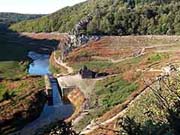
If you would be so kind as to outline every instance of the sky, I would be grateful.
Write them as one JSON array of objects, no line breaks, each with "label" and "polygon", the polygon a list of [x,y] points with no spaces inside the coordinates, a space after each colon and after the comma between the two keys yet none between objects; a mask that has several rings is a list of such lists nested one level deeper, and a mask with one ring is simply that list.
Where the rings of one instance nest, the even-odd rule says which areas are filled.
[{"label": "sky", "polygon": [[71,6],[78,3],[85,1],[87,0],[0,0],[0,12],[13,12],[20,13],[37,14],[47,14],[52,13],[62,8],[67,6]]}]

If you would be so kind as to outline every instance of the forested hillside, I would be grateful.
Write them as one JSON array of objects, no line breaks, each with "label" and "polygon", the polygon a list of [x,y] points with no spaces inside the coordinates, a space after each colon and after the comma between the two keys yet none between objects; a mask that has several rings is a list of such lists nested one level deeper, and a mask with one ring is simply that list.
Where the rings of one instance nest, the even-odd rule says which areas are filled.
[{"label": "forested hillside", "polygon": [[44,16],[42,15],[37,15],[29,14],[25,14],[11,13],[0,13],[0,23],[6,23],[6,24],[18,22],[31,19],[35,19]]},{"label": "forested hillside", "polygon": [[180,0],[90,0],[85,2],[78,4],[72,7],[67,7],[56,12],[48,16],[43,17],[35,20],[25,21],[16,24],[11,26],[11,29],[21,32],[25,31],[30,32],[53,32],[51,31],[67,32],[71,30],[78,21],[90,14],[93,16],[93,20],[91,22],[88,26],[87,31],[89,34],[126,35],[133,34],[137,35],[156,34],[180,34]]}]

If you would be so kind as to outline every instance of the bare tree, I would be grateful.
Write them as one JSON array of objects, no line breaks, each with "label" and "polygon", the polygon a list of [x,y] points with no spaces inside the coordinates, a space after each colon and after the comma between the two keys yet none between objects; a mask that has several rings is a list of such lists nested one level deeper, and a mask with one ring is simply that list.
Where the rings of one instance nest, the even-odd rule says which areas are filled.
[{"label": "bare tree", "polygon": [[[160,135],[165,134],[169,132],[174,135],[179,135],[180,133],[180,75],[176,70],[171,73],[172,74],[158,76],[154,82],[154,83],[149,85],[150,90],[154,93],[156,101],[157,108],[158,110],[163,112],[164,116],[162,118],[166,120],[162,122],[157,121],[156,122],[152,115],[149,121],[146,121],[147,125],[142,125],[141,123],[137,123],[134,119],[135,118],[125,117],[121,120],[120,125],[122,128],[122,132],[129,135],[151,135],[156,134]],[[148,127],[152,126],[152,128]],[[155,125],[153,124],[156,123]]]},{"label": "bare tree", "polygon": [[157,107],[162,111],[163,111],[168,122],[169,126],[173,131],[175,135],[179,135],[180,133],[180,90],[180,77],[177,71],[173,74],[169,75],[159,76],[157,79],[157,86],[155,87],[149,86],[149,87],[153,92],[154,93],[157,100]]}]

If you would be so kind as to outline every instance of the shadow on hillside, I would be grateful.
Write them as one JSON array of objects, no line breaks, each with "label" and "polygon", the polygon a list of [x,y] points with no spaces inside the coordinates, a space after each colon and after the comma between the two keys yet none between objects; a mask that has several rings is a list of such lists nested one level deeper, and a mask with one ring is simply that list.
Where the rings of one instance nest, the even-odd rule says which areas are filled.
[{"label": "shadow on hillside", "polygon": [[51,52],[55,49],[57,49],[57,47],[59,43],[60,42],[56,40],[40,39],[35,39],[25,36],[20,35],[20,34],[10,30],[5,26],[2,23],[0,26],[0,61],[23,61],[28,59],[27,55],[29,51],[34,51],[38,53],[42,53],[51,54]]},{"label": "shadow on hillside", "polygon": [[56,135],[80,135],[78,134],[73,130],[72,125],[71,123],[67,123],[63,121],[59,121],[56,123],[52,124],[44,130],[43,128],[42,131],[38,131],[36,134],[37,135],[47,135],[51,134]]},{"label": "shadow on hillside", "polygon": [[127,116],[128,117],[125,117],[119,121],[119,125],[122,129],[120,133],[121,134],[126,133],[124,134],[132,135],[136,134],[137,135],[159,135],[172,134],[172,131],[169,126],[168,123],[164,123],[156,122],[153,120],[148,120],[143,123],[144,124],[136,122],[134,117],[132,118],[131,118]]}]

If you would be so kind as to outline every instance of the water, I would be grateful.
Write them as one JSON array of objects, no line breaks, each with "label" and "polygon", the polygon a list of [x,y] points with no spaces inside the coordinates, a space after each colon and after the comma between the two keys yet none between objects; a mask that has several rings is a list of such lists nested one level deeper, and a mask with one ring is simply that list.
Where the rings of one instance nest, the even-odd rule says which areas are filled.
[{"label": "water", "polygon": [[34,61],[29,65],[29,69],[28,71],[30,75],[45,75],[50,73],[49,68],[49,57],[51,56],[44,54],[39,54],[35,52],[30,52],[28,53],[28,57],[29,57]]},{"label": "water", "polygon": [[71,116],[74,110],[73,111],[73,106],[70,104],[63,104],[61,97],[59,93],[57,83],[52,83],[53,91],[53,104],[54,105],[50,106],[47,104],[46,103],[42,111],[40,117],[35,120],[24,127],[21,131],[20,131],[16,133],[20,133],[20,135],[31,135],[35,133],[38,129],[42,128],[47,125],[49,125],[53,122],[57,122],[59,120],[63,120]]},{"label": "water", "polygon": [[[21,130],[11,135],[14,135],[18,133],[21,135],[31,135],[35,133],[38,129],[42,128],[47,125],[51,124],[52,122],[56,122],[59,120],[63,120],[71,116],[74,110],[72,104],[64,104],[62,100],[59,92],[58,85],[56,81],[51,81],[52,90],[53,94],[53,105],[50,106],[47,104],[46,103],[43,109],[43,110],[38,118],[32,122],[28,124]],[[50,73],[49,68],[49,57],[51,56],[44,54],[39,54],[35,52],[29,52],[28,55],[33,61],[30,65],[28,70],[30,75],[45,75]],[[51,78],[52,80],[56,78]]]}]

